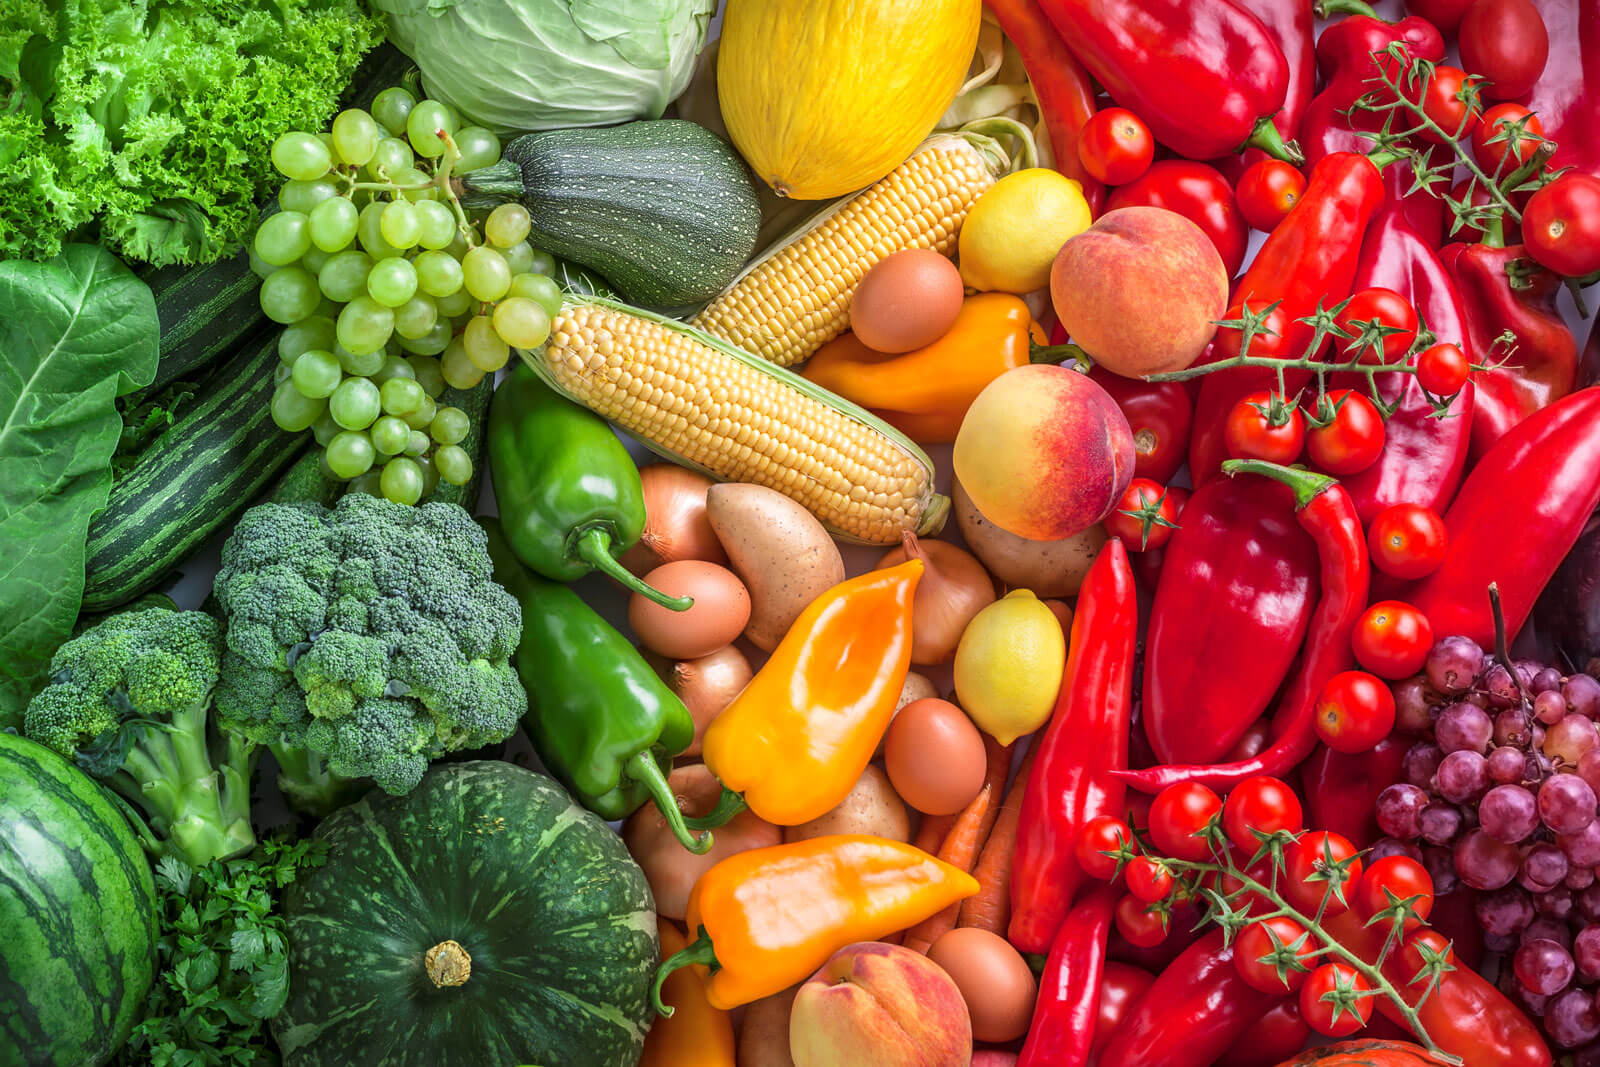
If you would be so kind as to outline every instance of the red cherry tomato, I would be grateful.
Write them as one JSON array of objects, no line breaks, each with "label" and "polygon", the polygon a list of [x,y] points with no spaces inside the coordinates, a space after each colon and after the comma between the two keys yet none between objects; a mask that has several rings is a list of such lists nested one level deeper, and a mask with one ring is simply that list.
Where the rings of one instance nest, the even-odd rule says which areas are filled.
[{"label": "red cherry tomato", "polygon": [[1418,379],[1424,389],[1438,397],[1451,397],[1458,393],[1464,386],[1469,377],[1470,367],[1469,361],[1459,346],[1451,343],[1439,343],[1419,352],[1415,360]]},{"label": "red cherry tomato", "polygon": [[[1372,862],[1365,872],[1356,893],[1355,908],[1360,915],[1370,918],[1393,907],[1395,902],[1409,901],[1418,918],[1406,920],[1405,929],[1410,930],[1416,928],[1431,915],[1434,899],[1434,886],[1427,869],[1411,857],[1397,854],[1383,857]],[[1385,931],[1389,929],[1390,920],[1380,920]]]},{"label": "red cherry tomato", "polygon": [[1104,881],[1111,881],[1117,874],[1117,859],[1104,853],[1118,851],[1127,843],[1133,840],[1132,832],[1126,823],[1116,817],[1102,815],[1090,819],[1084,826],[1075,845],[1075,855],[1081,868],[1088,876]]},{"label": "red cherry tomato", "polygon": [[1306,179],[1299,169],[1284,161],[1268,158],[1254,163],[1243,172],[1236,188],[1236,198],[1239,210],[1246,223],[1255,229],[1270,232],[1285,218],[1306,190]]},{"label": "red cherry tomato", "polygon": [[1407,0],[1405,7],[1407,13],[1421,17],[1434,25],[1445,35],[1451,35],[1456,32],[1468,8],[1472,6],[1473,0]]},{"label": "red cherry tomato", "polygon": [[[1289,340],[1292,321],[1281,305],[1266,311],[1267,302],[1256,301],[1251,303],[1250,313],[1259,319],[1251,339],[1248,354],[1252,356],[1278,358],[1296,357],[1302,353],[1290,351]],[[1233,327],[1219,327],[1213,339],[1214,356],[1218,361],[1242,355],[1244,330]],[[1222,321],[1244,322],[1245,304],[1233,304],[1224,314]]]},{"label": "red cherry tomato", "polygon": [[1165,208],[1184,216],[1201,228],[1213,242],[1229,275],[1234,275],[1243,261],[1249,231],[1238,211],[1231,185],[1221,173],[1207,164],[1184,160],[1163,160],[1152,165],[1142,176],[1112,192],[1106,204],[1107,211],[1132,206],[1152,206]]},{"label": "red cherry tomato", "polygon": [[1285,782],[1271,776],[1254,776],[1238,784],[1229,794],[1224,805],[1223,826],[1229,840],[1248,857],[1254,854],[1261,844],[1256,832],[1269,835],[1278,831],[1297,832],[1303,828],[1303,810],[1299,798]]},{"label": "red cherry tomato", "polygon": [[1130,893],[1144,902],[1154,903],[1164,899],[1172,892],[1174,880],[1170,871],[1157,860],[1147,856],[1139,856],[1128,863],[1123,872]]},{"label": "red cherry tomato", "polygon": [[1187,500],[1187,490],[1163,486],[1149,479],[1134,478],[1105,520],[1106,534],[1121,539],[1128,551],[1137,552],[1163,547],[1171,538],[1183,505]]},{"label": "red cherry tomato", "polygon": [[1150,948],[1162,943],[1168,935],[1168,925],[1166,919],[1150,904],[1130,894],[1123,897],[1115,907],[1114,922],[1119,933],[1129,942],[1137,947]]},{"label": "red cherry tomato", "polygon": [[1262,992],[1280,994],[1294,992],[1303,984],[1313,966],[1311,953],[1320,946],[1301,924],[1287,917],[1280,916],[1254,922],[1240,932],[1234,946],[1234,968],[1247,985]]},{"label": "red cherry tomato", "polygon": [[1127,418],[1135,446],[1134,476],[1165,484],[1170,481],[1186,460],[1192,423],[1193,401],[1190,393],[1183,382],[1146,382],[1116,375],[1097,365],[1089,373],[1090,378],[1102,386]]},{"label": "red cherry tomato", "polygon": [[1441,517],[1431,509],[1415,504],[1402,503],[1388,507],[1374,517],[1368,531],[1368,547],[1373,566],[1384,574],[1403,580],[1416,580],[1434,572],[1443,561],[1448,541],[1446,527]]},{"label": "red cherry tomato", "polygon": [[1394,681],[1408,677],[1420,671],[1433,644],[1434,638],[1432,627],[1425,615],[1414,606],[1398,601],[1388,600],[1372,605],[1358,620],[1352,636],[1353,651],[1358,664],[1382,678]]},{"label": "red cherry tomato", "polygon": [[1358,356],[1363,363],[1395,363],[1410,347],[1415,339],[1419,323],[1417,312],[1407,300],[1394,290],[1383,287],[1371,287],[1356,292],[1335,317],[1337,324],[1354,337],[1337,342],[1347,357]]},{"label": "red cherry tomato", "polygon": [[1291,464],[1298,458],[1305,444],[1306,436],[1305,421],[1299,409],[1289,407],[1271,393],[1263,391],[1250,394],[1236,403],[1228,415],[1225,426],[1225,442],[1229,455],[1234,458],[1254,458],[1282,464]]},{"label": "red cherry tomato", "polygon": [[1216,1067],[1275,1067],[1290,1059],[1302,1049],[1311,1031],[1301,1016],[1297,998],[1283,998],[1247,1030],[1217,1062]]},{"label": "red cherry tomato", "polygon": [[1522,228],[1528,254],[1540,264],[1563,276],[1580,277],[1600,270],[1600,179],[1586,173],[1574,171],[1563,175],[1532,194],[1523,213]]},{"label": "red cherry tomato", "polygon": [[[1477,123],[1480,115],[1478,80],[1459,68],[1441,65],[1435,68],[1423,89],[1421,103],[1425,115],[1453,140],[1469,135]],[[1425,129],[1419,136],[1426,141],[1437,144],[1444,144],[1447,138]]]},{"label": "red cherry tomato", "polygon": [[[1235,907],[1243,905],[1249,914],[1262,914],[1276,909],[1276,905],[1251,890],[1238,897],[1233,896],[1244,889],[1245,884],[1241,879],[1232,875],[1223,874],[1216,880],[1215,887],[1222,895],[1233,900]],[[1269,886],[1273,883],[1272,861],[1266,856],[1245,868],[1243,873],[1258,885]],[[1255,850],[1245,853],[1235,849],[1233,856],[1236,866],[1243,866]]]},{"label": "red cherry tomato", "polygon": [[1549,34],[1540,13],[1529,0],[1477,0],[1467,10],[1459,28],[1458,43],[1463,65],[1469,70],[1485,77],[1484,94],[1493,100],[1510,100],[1527,95],[1543,71],[1549,54]]},{"label": "red cherry tomato", "polygon": [[1371,982],[1349,965],[1335,962],[1323,964],[1314,971],[1300,988],[1299,1003],[1302,1015],[1313,1030],[1328,1037],[1345,1037],[1362,1029],[1370,1019],[1374,1005],[1374,997],[1361,995],[1372,991]]},{"label": "red cherry tomato", "polygon": [[[1498,203],[1476,179],[1468,177],[1455,183],[1448,194],[1453,201],[1469,203],[1474,208],[1482,208]],[[1503,237],[1507,244],[1520,242],[1521,227],[1519,221],[1507,214],[1502,214],[1499,220]],[[1508,197],[1519,211],[1524,210],[1529,194],[1513,192]],[[1477,240],[1475,233],[1482,233],[1481,226],[1469,220],[1466,224],[1468,228],[1463,230],[1464,239]]]},{"label": "red cherry tomato", "polygon": [[[1520,104],[1502,103],[1489,108],[1472,131],[1471,138],[1473,155],[1479,166],[1491,176],[1508,173],[1527,160],[1543,138],[1544,129],[1539,117]],[[1519,125],[1521,130],[1520,136],[1511,127]]]},{"label": "red cherry tomato", "polygon": [[1222,802],[1215,792],[1197,783],[1180,783],[1167,787],[1157,794],[1151,805],[1149,833],[1159,853],[1181,860],[1200,861],[1209,859],[1212,855],[1210,842],[1198,835],[1221,810]]},{"label": "red cherry tomato", "polygon": [[1338,752],[1357,753],[1369,751],[1389,734],[1395,724],[1396,706],[1391,690],[1382,680],[1365,671],[1344,671],[1329,679],[1316,700],[1313,723],[1317,736],[1330,748]]},{"label": "red cherry tomato", "polygon": [[1092,176],[1109,185],[1124,185],[1137,179],[1149,169],[1154,155],[1154,138],[1147,125],[1134,113],[1124,108],[1114,107],[1097,111],[1080,129],[1077,148],[1080,162]]},{"label": "red cherry tomato", "polygon": [[1114,960],[1108,960],[1104,965],[1098,1003],[1098,1010],[1091,1053],[1103,1047],[1110,1040],[1112,1033],[1127,1015],[1132,1005],[1155,981],[1155,976],[1147,970]]},{"label": "red cherry tomato", "polygon": [[1363,872],[1363,864],[1353,844],[1340,834],[1324,831],[1310,831],[1301,835],[1284,852],[1284,878],[1280,880],[1280,888],[1291,904],[1303,913],[1313,916],[1320,907],[1326,915],[1336,915],[1346,911]]},{"label": "red cherry tomato", "polygon": [[1317,466],[1334,475],[1350,475],[1366,469],[1376,462],[1382,453],[1385,440],[1385,423],[1375,405],[1363,394],[1347,389],[1329,390],[1312,414],[1327,419],[1325,425],[1309,427],[1306,432],[1306,451]]},{"label": "red cherry tomato", "polygon": [[1411,981],[1415,981],[1419,988],[1427,986],[1427,978],[1418,980],[1412,977],[1420,974],[1428,962],[1426,956],[1444,953],[1447,961],[1458,968],[1463,965],[1457,957],[1451,940],[1438,930],[1430,927],[1421,927],[1412,930],[1406,935],[1399,948],[1400,971]]}]

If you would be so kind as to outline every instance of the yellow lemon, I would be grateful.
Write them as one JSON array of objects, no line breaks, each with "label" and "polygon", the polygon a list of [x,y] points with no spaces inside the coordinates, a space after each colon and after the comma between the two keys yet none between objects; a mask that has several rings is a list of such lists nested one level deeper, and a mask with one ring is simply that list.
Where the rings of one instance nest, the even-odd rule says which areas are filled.
[{"label": "yellow lemon", "polygon": [[1051,265],[1064,242],[1089,228],[1092,216],[1079,183],[1047,168],[1029,168],[1009,175],[994,184],[976,201],[962,227],[959,238],[960,273],[966,285],[982,291],[999,291],[1022,294],[1043,288],[1049,281]]},{"label": "yellow lemon", "polygon": [[1039,728],[1049,718],[1060,686],[1065,663],[1066,647],[1062,629],[1053,612],[1029,591],[1021,588],[986,607],[970,620],[959,642],[954,663],[955,690],[961,705],[980,728],[1004,745]]}]

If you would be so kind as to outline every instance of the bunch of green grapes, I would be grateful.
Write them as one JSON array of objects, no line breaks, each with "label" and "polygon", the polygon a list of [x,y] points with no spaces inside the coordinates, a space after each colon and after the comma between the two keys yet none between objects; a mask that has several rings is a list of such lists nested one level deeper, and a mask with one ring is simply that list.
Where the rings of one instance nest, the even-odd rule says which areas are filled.
[{"label": "bunch of green grapes", "polygon": [[286,132],[271,145],[272,163],[287,180],[278,194],[279,211],[262,222],[250,251],[264,314],[285,327],[279,342],[280,366],[270,412],[285,431],[312,429],[331,475],[400,503],[415,504],[441,480],[464,485],[472,476],[472,458],[460,445],[471,429],[465,411],[435,403],[445,388],[468,389],[509,362],[511,347],[530,348],[543,344],[562,301],[552,258],[528,245],[532,219],[520,204],[504,203],[476,222],[463,211],[450,185],[450,175],[498,162],[501,149],[495,133],[481,127],[459,128],[458,116],[447,106],[393,86],[377,95],[370,112],[354,108],[336,115],[329,133]]}]

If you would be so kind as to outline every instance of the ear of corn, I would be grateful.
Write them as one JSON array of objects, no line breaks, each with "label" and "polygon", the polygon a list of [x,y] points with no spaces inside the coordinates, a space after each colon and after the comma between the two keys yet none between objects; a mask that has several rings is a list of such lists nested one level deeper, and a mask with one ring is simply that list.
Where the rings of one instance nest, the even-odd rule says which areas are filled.
[{"label": "ear of corn", "polygon": [[757,259],[691,321],[696,327],[778,365],[787,366],[801,362],[848,327],[850,306],[855,290],[869,269],[888,255],[911,248],[931,248],[945,255],[954,250],[962,223],[973,204],[1006,167],[1006,155],[992,139],[978,134],[942,134],[930,138],[888,176],[823,212]]},{"label": "ear of corn", "polygon": [[950,501],[935,492],[933,464],[910,440],[862,409],[809,382],[682,323],[600,298],[571,296],[555,319],[546,345],[522,355],[550,386],[612,421],[658,453],[721,480],[750,482],[776,489],[805,505],[837,536],[866,544],[897,544],[904,530],[930,535],[942,527]]}]

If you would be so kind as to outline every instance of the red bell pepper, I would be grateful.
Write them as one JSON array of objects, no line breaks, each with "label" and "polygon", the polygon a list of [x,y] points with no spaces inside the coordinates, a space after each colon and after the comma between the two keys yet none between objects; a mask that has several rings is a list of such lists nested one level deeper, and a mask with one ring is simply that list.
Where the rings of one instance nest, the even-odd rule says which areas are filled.
[{"label": "red bell pepper", "polygon": [[[1312,171],[1305,194],[1267,239],[1233,293],[1232,304],[1247,301],[1257,313],[1276,301],[1290,321],[1313,314],[1319,305],[1328,309],[1350,296],[1360,246],[1372,215],[1386,198],[1378,168],[1364,155],[1338,153],[1325,157]],[[1197,402],[1189,457],[1192,477],[1196,486],[1215,475],[1227,455],[1223,435],[1228,414],[1238,400],[1254,391],[1274,387],[1277,375],[1262,368],[1238,368],[1204,377]],[[1285,338],[1288,351],[1297,354],[1311,341],[1311,328],[1294,322]],[[1290,396],[1310,378],[1304,370],[1284,374]]]},{"label": "red bell pepper", "polygon": [[1079,183],[1092,211],[1098,215],[1104,195],[1104,186],[1083,168],[1077,149],[1079,131],[1095,111],[1095,91],[1089,77],[1040,7],[1039,0],[985,0],[985,4],[1018,50],[1044,120],[1054,158],[1054,169]]},{"label": "red bell pepper", "polygon": [[1321,744],[1300,769],[1309,825],[1343,835],[1359,848],[1369,848],[1382,834],[1376,822],[1375,803],[1379,794],[1389,786],[1403,779],[1402,768],[1410,743],[1395,735],[1381,741],[1370,751],[1359,753],[1339,753]]},{"label": "red bell pepper", "polygon": [[1239,270],[1248,244],[1249,229],[1237,207],[1233,186],[1218,169],[1208,164],[1189,160],[1162,160],[1155,163],[1139,178],[1114,190],[1107,201],[1107,210],[1136,206],[1161,207],[1184,216],[1201,228],[1212,241],[1230,278]]},{"label": "red bell pepper", "polygon": [[1451,244],[1440,254],[1462,297],[1472,358],[1478,363],[1499,364],[1506,351],[1494,343],[1507,330],[1515,337],[1515,350],[1503,364],[1473,374],[1476,391],[1471,437],[1471,454],[1476,460],[1519,421],[1571,392],[1577,383],[1579,346],[1555,305],[1562,281],[1551,272],[1532,263],[1521,244],[1498,248],[1485,244]]},{"label": "red bell pepper", "polygon": [[1310,1034],[1310,1028],[1303,1018],[1296,997],[1285,997],[1256,1022],[1217,1063],[1217,1067],[1277,1067],[1294,1056],[1304,1045]]},{"label": "red bell pepper", "polygon": [[1099,814],[1120,814],[1125,787],[1111,775],[1115,769],[1126,767],[1137,625],[1137,596],[1127,553],[1119,539],[1107,541],[1083,581],[1071,627],[1069,654],[1055,707],[1036,748],[1035,760],[1022,800],[1010,890],[1012,912],[1007,934],[1011,943],[1023,952],[1047,952],[1084,876],[1075,859],[1075,844],[1083,824]]},{"label": "red bell pepper", "polygon": [[1575,392],[1523,420],[1496,443],[1474,467],[1444,518],[1449,540],[1443,564],[1411,589],[1407,599],[1426,614],[1438,638],[1461,633],[1490,648],[1496,636],[1487,588],[1492,581],[1498,585],[1508,636],[1514,638],[1527,619],[1538,596],[1574,543],[1600,499],[1600,386]]},{"label": "red bell pepper", "polygon": [[1105,968],[1107,945],[1118,895],[1111,886],[1101,886],[1071,910],[1054,938],[1041,977],[1030,1025],[1016,1067],[1080,1067],[1087,1063],[1095,1035],[1101,983]]},{"label": "red bell pepper", "polygon": [[1069,47],[1115,102],[1141,116],[1158,141],[1186,157],[1207,160],[1254,145],[1282,158],[1299,160],[1283,142],[1271,118],[1284,105],[1288,86],[1288,64],[1261,20],[1227,0],[1041,0],[1041,5]]},{"label": "red bell pepper", "polygon": [[1273,744],[1255,757],[1211,766],[1164,766],[1114,774],[1142,792],[1153,793],[1179,781],[1198,781],[1222,792],[1255,775],[1282,776],[1306,758],[1315,744],[1313,717],[1316,699],[1330,678],[1353,665],[1351,638],[1356,622],[1367,606],[1371,572],[1364,532],[1352,500],[1338,483],[1321,474],[1253,460],[1233,460],[1223,469],[1232,473],[1257,473],[1282,482],[1294,490],[1298,521],[1318,547],[1321,593],[1298,670],[1286,687],[1274,717]]},{"label": "red bell pepper", "polygon": [[1544,20],[1549,39],[1549,54],[1544,68],[1525,104],[1538,114],[1546,135],[1559,145],[1550,163],[1553,169],[1574,167],[1600,177],[1600,7],[1591,0],[1531,0]]},{"label": "red bell pepper", "polygon": [[1296,524],[1289,494],[1262,479],[1220,479],[1207,483],[1194,493],[1166,550],[1147,631],[1141,717],[1152,748],[1160,762],[1207,763],[1221,759],[1267,707],[1288,673],[1309,625],[1316,596],[1316,545]]},{"label": "red bell pepper", "polygon": [[[1316,88],[1317,73],[1315,60],[1314,5],[1301,0],[1236,0],[1238,6],[1257,16],[1272,36],[1287,61],[1288,83],[1283,106],[1271,120],[1285,142],[1297,139],[1303,116]],[[1235,184],[1246,167],[1269,156],[1262,149],[1252,148],[1241,155],[1231,154],[1214,161],[1218,167]]]}]

